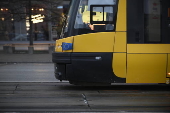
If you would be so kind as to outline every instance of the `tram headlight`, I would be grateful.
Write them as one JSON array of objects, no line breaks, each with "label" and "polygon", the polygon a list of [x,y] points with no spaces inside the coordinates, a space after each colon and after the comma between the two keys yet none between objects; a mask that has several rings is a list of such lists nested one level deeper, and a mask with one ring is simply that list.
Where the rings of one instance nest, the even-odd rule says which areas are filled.
[{"label": "tram headlight", "polygon": [[168,73],[166,74],[170,76],[170,72]]}]

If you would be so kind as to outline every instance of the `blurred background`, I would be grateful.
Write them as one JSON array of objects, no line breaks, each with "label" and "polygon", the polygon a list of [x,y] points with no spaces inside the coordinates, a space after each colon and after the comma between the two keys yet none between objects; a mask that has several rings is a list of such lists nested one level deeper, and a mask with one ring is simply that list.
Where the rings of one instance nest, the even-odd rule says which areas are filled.
[{"label": "blurred background", "polygon": [[[0,41],[29,41],[30,39],[29,34],[30,36],[30,30],[32,30],[32,33],[33,41],[51,41],[56,40],[57,36],[60,32],[62,24],[62,20],[65,12],[65,9],[68,8],[69,2],[69,0],[1,0],[0,3]],[[30,27],[29,17],[31,17],[32,27]]]}]

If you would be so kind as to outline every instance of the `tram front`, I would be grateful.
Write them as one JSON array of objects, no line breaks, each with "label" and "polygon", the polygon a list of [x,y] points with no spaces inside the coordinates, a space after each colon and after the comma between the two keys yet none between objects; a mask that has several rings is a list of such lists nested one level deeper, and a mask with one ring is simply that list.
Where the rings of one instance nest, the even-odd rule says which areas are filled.
[{"label": "tram front", "polygon": [[[114,52],[116,23],[117,23],[118,5],[118,0],[72,0],[69,11],[68,16],[62,31],[61,37],[62,38],[56,41],[56,47],[52,57],[53,61],[55,64],[55,75],[57,79],[62,80],[67,80],[73,84],[85,84],[89,83],[100,84],[109,84],[113,82],[125,83],[125,78],[117,77],[114,73],[112,68],[113,52]],[[125,0],[121,0],[121,2],[119,2],[119,6],[127,5]],[[119,22],[120,24],[124,24],[124,26],[121,26],[122,31],[126,31],[122,29],[124,29],[126,24]],[[127,7],[122,7],[124,12]]]}]

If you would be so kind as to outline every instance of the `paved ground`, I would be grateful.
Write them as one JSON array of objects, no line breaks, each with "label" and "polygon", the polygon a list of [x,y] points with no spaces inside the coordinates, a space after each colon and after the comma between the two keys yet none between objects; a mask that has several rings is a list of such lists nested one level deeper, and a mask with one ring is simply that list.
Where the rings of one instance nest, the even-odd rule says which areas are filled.
[{"label": "paved ground", "polygon": [[1,63],[0,66],[0,112],[47,112],[51,113],[56,112],[101,112],[161,112],[165,112],[170,113],[170,87],[165,85],[135,85],[115,84],[111,86],[102,86],[104,87],[90,86],[87,87],[71,85],[67,82],[61,82],[55,79],[54,74],[54,70],[53,63]]},{"label": "paved ground", "polygon": [[55,82],[59,81],[55,78],[54,73],[54,64],[52,63],[6,63],[1,63],[0,66],[0,82]]},{"label": "paved ground", "polygon": [[170,113],[170,92],[168,87],[161,85],[151,86],[153,85],[147,85],[143,86],[137,85],[117,85],[101,87],[86,87],[70,85],[69,83],[0,83],[0,112],[37,112],[35,111],[44,112],[165,112]]},{"label": "paved ground", "polygon": [[0,57],[0,63],[51,63],[52,61],[52,54],[2,54],[1,52]]}]

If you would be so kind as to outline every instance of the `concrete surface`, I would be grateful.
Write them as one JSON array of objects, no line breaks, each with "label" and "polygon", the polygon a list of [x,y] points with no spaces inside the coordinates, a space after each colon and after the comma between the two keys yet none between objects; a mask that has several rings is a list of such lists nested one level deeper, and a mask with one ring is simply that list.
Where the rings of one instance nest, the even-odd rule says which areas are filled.
[{"label": "concrete surface", "polygon": [[1,52],[0,57],[0,63],[51,63],[52,61],[52,54],[2,54]]},{"label": "concrete surface", "polygon": [[7,63],[2,64],[1,62],[0,67],[0,82],[58,82],[60,81],[56,79],[54,75],[54,64],[52,63],[9,63],[5,64]]},{"label": "concrete surface", "polygon": [[144,113],[148,112],[153,113],[153,112],[170,113],[170,94],[169,87],[163,86],[147,86],[149,85],[143,86],[136,85],[134,86],[119,85],[100,87],[90,87],[74,86],[67,83],[0,83],[0,112],[22,112],[26,113],[35,112],[54,113],[55,112],[59,113],[66,112],[82,113],[87,112],[91,113],[102,112],[102,113],[107,112],[113,113],[114,112],[122,112],[120,113],[129,112],[127,113],[136,112],[144,112]]}]

